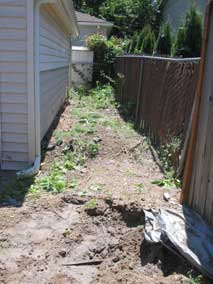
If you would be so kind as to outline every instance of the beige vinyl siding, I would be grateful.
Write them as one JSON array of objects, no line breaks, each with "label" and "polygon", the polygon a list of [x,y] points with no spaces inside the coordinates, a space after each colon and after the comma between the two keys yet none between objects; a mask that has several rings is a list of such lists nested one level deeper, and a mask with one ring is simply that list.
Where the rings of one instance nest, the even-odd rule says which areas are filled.
[{"label": "beige vinyl siding", "polygon": [[63,31],[63,26],[60,22],[56,22],[57,17],[54,17],[53,13],[45,7],[41,8],[40,27],[40,95],[41,117],[41,139],[45,135],[53,120],[64,100],[66,95],[66,91],[68,83],[69,66],[70,60],[70,52],[69,35]]},{"label": "beige vinyl siding", "polygon": [[28,105],[27,94],[27,76],[26,72],[27,66],[27,0],[0,0],[0,104],[1,142],[0,149],[1,153],[0,160],[1,168],[7,170],[16,170],[24,168],[28,163],[28,118],[27,109]]}]

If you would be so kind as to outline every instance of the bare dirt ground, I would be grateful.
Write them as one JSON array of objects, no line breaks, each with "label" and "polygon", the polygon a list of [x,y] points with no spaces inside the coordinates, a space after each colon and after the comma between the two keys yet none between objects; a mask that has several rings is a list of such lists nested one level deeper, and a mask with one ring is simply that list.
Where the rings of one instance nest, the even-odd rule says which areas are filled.
[{"label": "bare dirt ground", "polygon": [[[99,141],[101,147],[99,153],[92,158],[87,159],[84,165],[73,170],[66,171],[66,178],[75,182],[75,186],[69,186],[62,192],[56,195],[41,189],[37,194],[27,186],[22,192],[24,196],[13,194],[9,196],[5,195],[4,188],[7,175],[2,174],[1,183],[3,195],[0,212],[0,284],[113,284],[117,283],[126,284],[163,284],[196,283],[188,278],[188,273],[191,269],[183,259],[171,254],[160,246],[150,246],[144,240],[143,228],[144,222],[143,209],[170,207],[175,208],[178,204],[180,190],[176,189],[169,190],[172,198],[169,203],[164,200],[163,195],[166,190],[152,184],[153,179],[164,177],[155,162],[144,137],[139,134],[133,129],[127,128],[117,109],[111,107],[97,112],[109,119],[108,123],[100,121],[96,122],[96,129],[92,137]],[[39,175],[41,177],[51,170],[51,165],[61,158],[71,138],[66,135],[61,142],[45,153],[45,157]],[[79,102],[75,100],[67,106],[61,117],[56,130],[64,132],[70,131],[78,121],[79,117],[70,114]],[[20,188],[20,184],[14,183],[9,187],[10,193]],[[49,145],[55,145],[56,139],[53,134]],[[85,110],[80,108],[81,114]]]}]

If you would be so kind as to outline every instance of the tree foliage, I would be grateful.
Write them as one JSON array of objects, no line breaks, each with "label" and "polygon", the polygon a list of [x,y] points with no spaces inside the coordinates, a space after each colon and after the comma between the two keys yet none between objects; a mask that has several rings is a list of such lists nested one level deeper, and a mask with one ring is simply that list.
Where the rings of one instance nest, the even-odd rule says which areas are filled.
[{"label": "tree foliage", "polygon": [[154,32],[151,28],[151,26],[147,26],[149,27],[145,27],[143,33],[144,33],[144,37],[141,48],[141,52],[147,54],[152,55],[155,47],[156,40]]},{"label": "tree foliage", "polygon": [[193,5],[187,14],[185,20],[184,25],[179,28],[177,35],[174,51],[174,55],[186,57],[199,57],[200,55],[202,43],[202,19],[198,12],[197,11],[195,6]]},{"label": "tree foliage", "polygon": [[156,53],[160,55],[171,55],[172,45],[172,37],[170,25],[167,23],[162,26],[160,31],[159,34],[156,45]]},{"label": "tree foliage", "polygon": [[159,23],[161,19],[160,14],[161,16],[160,6],[161,8],[161,1],[143,0],[106,0],[100,8],[100,14],[108,20],[113,22],[114,24],[113,34],[122,37],[126,35],[132,35],[136,31],[140,31],[142,27],[148,24],[152,26],[152,28],[158,32]]},{"label": "tree foliage", "polygon": [[79,11],[81,10],[84,2],[83,0],[73,0],[74,8]]}]

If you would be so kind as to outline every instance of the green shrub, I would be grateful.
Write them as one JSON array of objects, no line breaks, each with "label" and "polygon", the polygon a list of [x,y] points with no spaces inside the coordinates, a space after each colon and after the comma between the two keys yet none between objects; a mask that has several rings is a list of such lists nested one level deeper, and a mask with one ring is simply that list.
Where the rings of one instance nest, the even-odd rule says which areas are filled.
[{"label": "green shrub", "polygon": [[98,81],[103,84],[110,82],[108,81],[112,82],[115,75],[114,66],[115,60],[117,55],[123,53],[123,48],[122,41],[119,39],[113,37],[109,40],[102,36],[97,34],[91,36],[89,36],[87,40],[87,46],[90,50],[94,51],[94,59],[93,80],[93,84],[95,85],[97,81]]},{"label": "green shrub", "polygon": [[144,28],[143,32],[145,35],[142,43],[141,52],[143,53],[152,55],[153,53],[156,41],[155,35],[153,31],[152,31],[150,26]]},{"label": "green shrub", "polygon": [[171,55],[172,45],[172,38],[170,25],[167,23],[168,24],[164,24],[161,29],[157,40],[156,47],[156,53],[162,55]]},{"label": "green shrub", "polygon": [[198,12],[197,11],[195,6],[193,5],[190,10],[187,14],[185,20],[184,25],[179,28],[174,49],[174,55],[186,57],[199,57],[201,52],[202,40],[202,19]]}]

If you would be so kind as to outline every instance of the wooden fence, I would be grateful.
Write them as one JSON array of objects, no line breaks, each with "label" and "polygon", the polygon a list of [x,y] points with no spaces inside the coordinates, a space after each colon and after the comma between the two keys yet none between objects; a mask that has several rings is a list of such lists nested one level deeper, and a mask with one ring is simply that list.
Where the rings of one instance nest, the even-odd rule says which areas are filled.
[{"label": "wooden fence", "polygon": [[212,54],[213,46],[213,1],[211,1],[207,8],[204,37],[202,56],[200,67],[198,88],[195,100],[195,109],[192,122],[191,134],[185,169],[182,196],[182,202],[188,205],[199,213],[207,222],[213,226],[213,52]]},{"label": "wooden fence", "polygon": [[142,56],[131,56],[126,56],[117,57],[116,68],[117,73],[123,74],[123,80],[119,95],[119,100],[123,103],[135,105],[134,112],[137,125],[150,135],[157,142],[164,142],[171,135],[180,136],[186,133],[191,113],[196,87],[199,65],[199,59],[177,59]]}]

